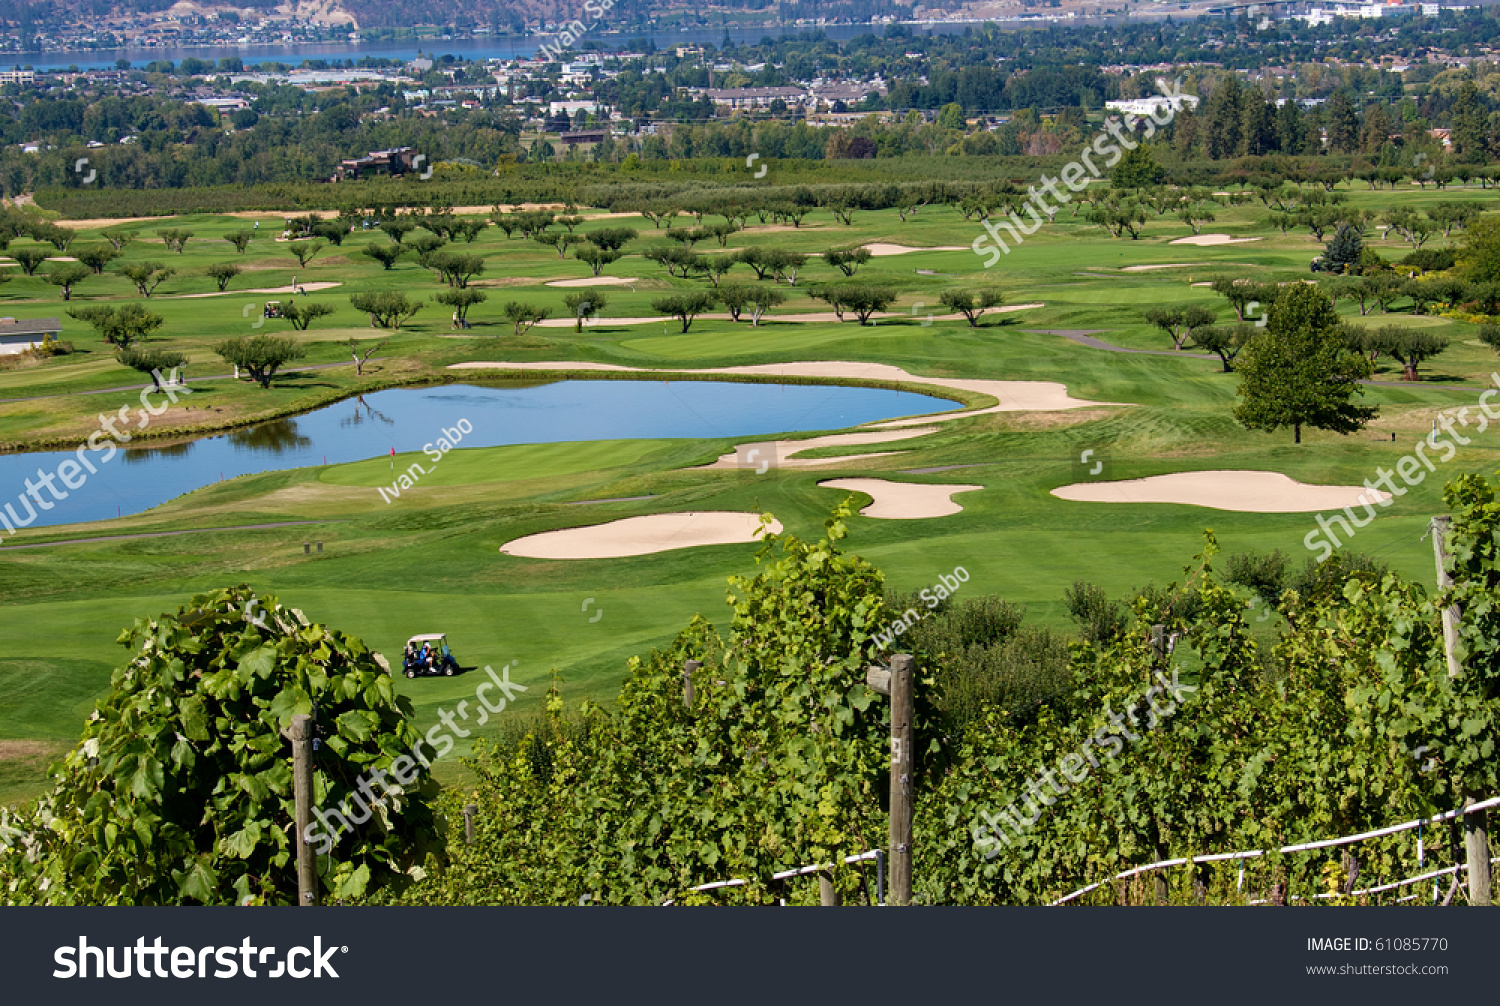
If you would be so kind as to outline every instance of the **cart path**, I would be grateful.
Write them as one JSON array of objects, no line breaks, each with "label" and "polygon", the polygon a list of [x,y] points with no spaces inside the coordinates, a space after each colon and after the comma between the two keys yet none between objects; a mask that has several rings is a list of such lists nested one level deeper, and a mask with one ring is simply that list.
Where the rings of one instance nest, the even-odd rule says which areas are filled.
[{"label": "cart path", "polygon": [[348,520],[311,520],[301,521],[281,522],[156,532],[147,532],[69,539],[36,543],[13,544],[0,546],[0,552],[16,549],[37,548],[84,543],[90,543],[227,531],[266,529],[296,526],[321,525],[336,523],[348,523]]}]

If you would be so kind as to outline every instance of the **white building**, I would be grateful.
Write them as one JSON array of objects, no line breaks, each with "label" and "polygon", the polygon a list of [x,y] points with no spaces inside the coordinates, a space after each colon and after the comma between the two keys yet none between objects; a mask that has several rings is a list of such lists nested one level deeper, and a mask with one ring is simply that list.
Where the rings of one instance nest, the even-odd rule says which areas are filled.
[{"label": "white building", "polygon": [[2,317],[0,321],[0,355],[15,355],[41,344],[46,335],[58,336],[61,331],[60,320],[56,318],[21,320],[11,317]]},{"label": "white building", "polygon": [[1184,104],[1190,109],[1196,108],[1200,100],[1196,95],[1186,94],[1173,95],[1159,94],[1142,98],[1106,101],[1105,106],[1107,110],[1135,116],[1160,115],[1168,111],[1175,115]]}]

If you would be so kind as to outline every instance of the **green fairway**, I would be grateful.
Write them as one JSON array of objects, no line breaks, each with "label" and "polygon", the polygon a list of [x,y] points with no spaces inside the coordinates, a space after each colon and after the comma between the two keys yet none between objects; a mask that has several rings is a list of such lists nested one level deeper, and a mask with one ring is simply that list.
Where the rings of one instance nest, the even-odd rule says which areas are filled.
[{"label": "green fairway", "polygon": [[[1269,470],[1312,484],[1358,485],[1412,450],[1442,409],[1472,407],[1500,361],[1468,320],[1415,313],[1403,298],[1387,313],[1339,301],[1339,315],[1358,325],[1414,327],[1452,339],[1445,353],[1422,364],[1422,383],[1368,386],[1364,397],[1381,415],[1355,435],[1245,432],[1231,417],[1239,380],[1215,359],[1102,350],[1045,330],[1087,331],[1118,349],[1170,351],[1171,340],[1142,316],[1150,307],[1200,305],[1232,322],[1227,301],[1201,284],[1222,277],[1299,281],[1322,246],[1302,231],[1277,232],[1254,203],[1223,208],[1205,232],[1260,238],[1254,243],[1201,247],[1168,243],[1191,232],[1171,216],[1151,218],[1140,240],[1117,239],[1065,211],[990,269],[969,249],[872,257],[856,278],[893,286],[900,296],[877,324],[778,321],[776,316],[829,310],[810,293],[843,276],[812,257],[760,327],[702,316],[683,334],[678,324],[611,325],[610,318],[656,317],[652,299],[709,285],[671,276],[640,253],[667,238],[643,219],[587,220],[578,230],[633,225],[641,235],[605,273],[634,283],[607,287],[602,320],[584,328],[538,326],[517,336],[502,307],[516,299],[569,318],[557,280],[589,277],[586,264],[492,228],[450,250],[484,257],[487,270],[471,284],[488,295],[460,331],[431,296],[448,288],[409,257],[388,272],[358,249],[386,235],[355,232],[301,268],[278,240],[283,217],[269,213],[243,257],[222,236],[250,222],[211,215],[123,225],[139,234],[122,261],[158,261],[177,270],[143,305],[166,319],[150,345],[186,352],[192,390],[150,432],[181,434],[247,423],[395,384],[486,378],[486,371],[446,369],[462,361],[578,361],[657,369],[840,360],[890,364],[926,377],[1059,382],[1073,397],[1112,405],[1053,412],[998,412],[943,422],[937,432],[902,442],[822,449],[822,456],[895,452],[820,468],[702,469],[735,441],[617,440],[453,450],[435,465],[422,453],[250,476],[207,487],[134,517],[87,526],[28,529],[0,548],[5,656],[0,662],[0,802],[38,792],[46,761],[71,744],[125,651],[114,642],[123,626],[184,604],[194,592],[240,582],[364,640],[395,664],[408,635],[443,631],[464,668],[515,664],[512,677],[528,686],[514,713],[534,715],[555,673],[566,702],[613,699],[630,657],[667,642],[697,612],[723,625],[726,577],[753,570],[756,544],[687,548],[622,559],[535,560],[501,554],[500,546],[522,535],[649,514],[709,510],[771,512],[795,535],[812,537],[845,494],[817,482],[857,476],[984,487],[955,497],[960,514],[917,520],[852,519],[848,546],[883,569],[893,589],[920,589],[961,564],[972,574],[964,592],[997,594],[1026,607],[1028,620],[1070,630],[1061,595],[1077,579],[1093,580],[1114,595],[1179,578],[1211,527],[1225,552],[1279,549],[1301,565],[1317,514],[1249,514],[1183,505],[1074,503],[1049,495],[1054,488],[1094,477],[1114,480],[1185,471]],[[89,327],[62,314],[63,308],[139,301],[128,281],[110,272],[82,282],[68,305],[41,277],[17,277],[0,288],[5,313],[24,318],[61,317],[77,352],[0,373],[0,399],[0,417],[0,443],[77,442],[139,391],[143,376],[123,367]],[[752,226],[729,239],[729,247],[769,246],[810,253],[870,242],[963,247],[985,231],[949,206],[927,206],[903,224],[895,210],[856,213],[851,227],[815,212],[799,228]],[[1421,539],[1447,477],[1500,467],[1500,433],[1487,431],[1357,533],[1351,546],[1424,583],[1432,578],[1431,544]],[[233,377],[211,347],[221,339],[250,334],[291,334],[308,353],[268,391]],[[980,324],[930,319],[945,288],[998,286],[1008,305],[1042,305],[982,316]],[[474,693],[472,674],[398,682],[424,726]],[[292,297],[248,291],[290,285],[294,275],[313,301],[336,309],[304,332],[262,315],[265,302]],[[395,288],[424,305],[399,331],[374,329],[349,294]],[[430,469],[416,486],[389,503],[377,491],[415,461]],[[10,544],[161,531],[196,532],[22,549]],[[195,232],[182,255],[167,251],[153,231],[182,226]],[[227,261],[243,267],[222,297],[203,269]],[[1376,209],[1391,205],[1392,193],[1354,188],[1351,202]],[[1487,189],[1453,187],[1440,198],[1489,202]],[[357,375],[347,343],[380,347]],[[1369,244],[1392,261],[1406,252],[1393,235]],[[1401,365],[1381,357],[1375,379],[1398,382]],[[325,521],[308,526],[225,530],[286,521]],[[726,281],[753,282],[749,268],[738,265]],[[1400,200],[1432,201],[1434,192],[1401,192]],[[1091,477],[1085,454],[1108,467]],[[76,245],[102,240],[90,225]],[[970,466],[921,475],[909,469]]]}]

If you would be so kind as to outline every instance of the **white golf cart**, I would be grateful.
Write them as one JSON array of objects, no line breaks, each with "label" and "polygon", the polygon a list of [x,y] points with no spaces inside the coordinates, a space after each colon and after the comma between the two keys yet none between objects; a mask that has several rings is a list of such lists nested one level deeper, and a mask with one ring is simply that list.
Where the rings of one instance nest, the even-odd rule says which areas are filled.
[{"label": "white golf cart", "polygon": [[451,676],[458,672],[459,667],[447,645],[445,633],[413,635],[406,643],[403,659],[405,677],[410,678],[439,675]]}]

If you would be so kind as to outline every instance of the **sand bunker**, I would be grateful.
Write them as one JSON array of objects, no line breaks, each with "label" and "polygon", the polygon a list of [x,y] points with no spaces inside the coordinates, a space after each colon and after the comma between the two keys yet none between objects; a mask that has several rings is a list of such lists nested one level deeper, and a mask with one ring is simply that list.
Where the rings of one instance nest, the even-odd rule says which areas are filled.
[{"label": "sand bunker", "polygon": [[550,281],[545,284],[550,287],[562,287],[566,288],[587,287],[614,285],[629,285],[639,282],[639,278],[633,277],[624,278],[608,276],[599,276],[585,278]]},{"label": "sand bunker", "polygon": [[[627,518],[597,525],[557,530],[521,537],[500,547],[501,553],[522,557],[550,559],[595,559],[628,557],[699,546],[756,542],[755,533],[760,526],[758,514],[746,512],[710,511],[670,513]],[[783,525],[773,520],[769,530],[779,534]]]},{"label": "sand bunker", "polygon": [[880,257],[900,255],[915,252],[958,251],[965,251],[970,250],[968,246],[912,247],[898,244],[882,242],[875,242],[862,246],[870,251],[873,257]]},{"label": "sand bunker", "polygon": [[245,294],[292,294],[298,291],[308,293],[339,287],[343,283],[336,281],[321,281],[297,284],[294,289],[291,285],[272,288],[257,288],[179,295],[162,299],[190,299],[240,295]]},{"label": "sand bunker", "polygon": [[1191,267],[1190,263],[1173,263],[1171,264],[1153,264],[1129,266],[1121,268],[1120,272],[1141,272],[1158,270]]},{"label": "sand bunker", "polygon": [[1387,493],[1358,486],[1327,486],[1303,484],[1277,472],[1220,470],[1176,473],[1126,481],[1078,483],[1053,489],[1051,495],[1071,501],[1127,503],[1164,503],[1185,504],[1232,511],[1267,513],[1296,513],[1373,505],[1391,496]]},{"label": "sand bunker", "polygon": [[741,469],[762,470],[767,467],[784,468],[809,467],[888,456],[904,452],[882,452],[819,458],[799,458],[794,455],[821,448],[892,442],[925,435],[938,430],[934,425],[896,430],[887,430],[858,433],[837,434],[800,440],[784,440],[739,444],[735,451],[722,455],[713,463],[699,467],[707,469],[737,468]]},{"label": "sand bunker", "polygon": [[1168,243],[1174,245],[1213,246],[1254,242],[1262,239],[1258,237],[1235,238],[1227,234],[1201,234],[1174,239]]},{"label": "sand bunker", "polygon": [[961,512],[963,508],[951,499],[954,494],[982,489],[981,485],[901,483],[881,479],[860,478],[826,480],[817,484],[823,487],[846,490],[868,494],[874,501],[859,512],[871,518],[901,520],[930,518],[947,516]]}]

